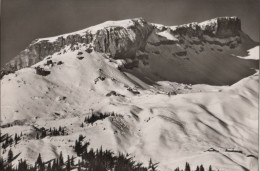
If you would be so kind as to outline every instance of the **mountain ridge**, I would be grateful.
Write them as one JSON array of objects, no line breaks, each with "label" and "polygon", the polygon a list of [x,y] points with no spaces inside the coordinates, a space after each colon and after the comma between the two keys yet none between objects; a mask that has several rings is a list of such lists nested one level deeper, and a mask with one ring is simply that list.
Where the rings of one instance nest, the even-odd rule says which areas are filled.
[{"label": "mountain ridge", "polygon": [[[109,53],[112,58],[133,58],[138,50],[142,50],[147,42],[145,41],[155,29],[163,31],[168,29],[170,34],[175,35],[183,36],[183,35],[199,37],[200,41],[209,41],[203,38],[203,35],[207,35],[215,39],[221,39],[238,36],[237,43],[241,43],[240,35],[241,29],[241,21],[236,17],[221,17],[198,23],[194,23],[177,26],[162,26],[156,27],[157,24],[149,23],[142,18],[131,19],[118,21],[108,21],[95,26],[93,26],[83,30],[49,38],[43,38],[34,40],[26,49],[21,52],[13,59],[4,66],[1,71],[1,78],[5,75],[25,67],[29,67],[34,64],[42,60],[46,56],[54,54],[66,46],[72,46],[78,43],[84,43],[98,52]],[[233,49],[236,45],[229,42],[232,46]],[[255,44],[252,40],[249,44]],[[180,39],[179,42],[184,40]],[[216,43],[217,41],[212,41]]]}]

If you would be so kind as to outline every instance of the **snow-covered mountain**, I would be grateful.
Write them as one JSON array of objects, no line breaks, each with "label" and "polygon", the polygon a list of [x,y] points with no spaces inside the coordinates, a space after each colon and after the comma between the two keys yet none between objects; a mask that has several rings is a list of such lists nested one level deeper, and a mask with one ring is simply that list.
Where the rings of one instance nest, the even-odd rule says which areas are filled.
[{"label": "snow-covered mountain", "polygon": [[[247,56],[247,50],[255,46],[257,44],[241,31],[241,23],[239,19],[235,17],[224,17],[214,19],[200,23],[194,23],[170,27],[149,23],[140,18],[131,20],[115,21],[110,21],[79,31],[72,33],[49,38],[38,39],[34,41],[23,51],[11,61],[7,63],[1,74],[3,75],[7,73],[15,71],[22,68],[31,66],[36,63],[43,60],[47,56],[53,55],[59,52],[64,52],[65,49],[72,50],[78,50],[78,44],[89,48],[93,48],[96,52],[105,53],[109,53],[111,59],[122,59],[126,61],[125,68],[131,68],[136,67],[146,73],[145,77],[149,76],[153,81],[164,80],[164,79],[186,83],[205,83],[223,85],[234,83],[243,77],[251,75],[254,71],[250,68],[257,68],[258,63],[255,61],[246,61],[236,58],[236,56]],[[168,74],[168,70],[164,70],[166,64],[172,74]],[[233,61],[238,64],[233,66]],[[222,75],[226,73],[229,73],[224,77]]]},{"label": "snow-covered mountain", "polygon": [[[255,42],[241,30],[241,21],[236,17],[220,17],[200,23],[193,23],[177,26],[166,26],[150,23],[141,18],[118,21],[110,21],[75,32],[54,37],[37,39],[32,42],[26,49],[5,65],[1,72],[1,117],[2,133],[14,134],[22,131],[28,135],[23,141],[13,147],[16,153],[21,152],[20,158],[25,158],[32,163],[40,151],[45,161],[57,156],[60,150],[68,154],[73,154],[74,140],[81,134],[87,137],[91,147],[97,148],[101,146],[112,151],[129,153],[139,161],[146,163],[150,158],[160,163],[159,168],[164,171],[171,170],[188,162],[194,167],[201,164],[207,166],[212,165],[213,169],[220,170],[252,170],[257,168],[258,140],[258,86],[259,44]],[[48,128],[58,126],[66,127],[68,135],[55,137],[48,136],[39,140],[34,138],[36,133],[34,127],[40,127]],[[89,116],[93,111],[105,113],[114,112],[119,115],[96,121],[93,125],[87,124],[81,125],[85,117]],[[211,148],[218,150],[212,152]]]}]

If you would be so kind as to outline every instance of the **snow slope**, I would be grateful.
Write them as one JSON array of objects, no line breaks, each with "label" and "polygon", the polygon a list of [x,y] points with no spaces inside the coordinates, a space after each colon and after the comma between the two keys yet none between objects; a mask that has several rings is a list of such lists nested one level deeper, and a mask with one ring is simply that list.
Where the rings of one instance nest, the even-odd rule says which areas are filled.
[{"label": "snow slope", "polygon": [[257,46],[253,48],[248,50],[248,56],[243,56],[245,57],[241,56],[236,56],[243,59],[250,59],[259,60],[259,46]]},{"label": "snow slope", "polygon": [[[192,37],[185,35],[173,34],[171,28],[161,29],[158,24],[156,29],[150,34],[143,49],[137,50],[134,57],[124,58],[111,58],[111,54],[93,50],[93,44],[77,43],[73,47],[69,45],[50,55],[46,55],[44,59],[31,66],[6,75],[1,80],[1,132],[12,134],[22,132],[26,135],[22,141],[13,147],[14,154],[21,153],[16,162],[21,158],[27,159],[32,165],[40,151],[44,161],[54,158],[62,151],[64,156],[68,154],[76,156],[72,147],[80,134],[85,135],[93,148],[101,147],[118,152],[130,153],[137,160],[147,164],[150,158],[159,163],[159,169],[163,171],[170,171],[178,167],[183,167],[188,161],[193,169],[202,163],[207,169],[210,164],[214,170],[236,171],[256,169],[258,161],[257,157],[258,151],[258,89],[259,73],[257,69],[259,60],[250,60],[245,56],[252,41],[243,35],[226,38],[219,38],[218,42],[225,43],[242,39],[242,43],[237,43],[236,48],[231,48],[227,45],[210,44],[212,37],[204,35],[204,39],[210,40],[198,45],[189,43],[199,41],[197,36]],[[48,136],[39,140],[35,139],[36,132],[33,126],[46,128],[62,126],[66,128],[68,135],[52,137]],[[111,116],[92,124],[84,124],[84,128],[80,126],[86,116],[91,115],[91,111],[108,112],[116,112],[119,116]],[[39,67],[50,72],[44,76],[39,74],[35,68]],[[114,23],[108,22],[91,28],[101,28]],[[243,152],[227,152],[227,148]],[[117,95],[107,96],[111,91],[115,91]],[[219,152],[206,151],[212,147]],[[202,52],[196,53],[202,45],[204,49]],[[125,20],[122,25],[128,25],[129,21]],[[181,50],[187,53],[177,53]],[[55,40],[51,37],[48,41]],[[253,54],[251,49],[248,54]],[[178,43],[181,39],[184,43]],[[219,47],[223,51],[217,51]],[[214,36],[214,41],[218,40]],[[185,45],[189,46],[184,49]]]}]

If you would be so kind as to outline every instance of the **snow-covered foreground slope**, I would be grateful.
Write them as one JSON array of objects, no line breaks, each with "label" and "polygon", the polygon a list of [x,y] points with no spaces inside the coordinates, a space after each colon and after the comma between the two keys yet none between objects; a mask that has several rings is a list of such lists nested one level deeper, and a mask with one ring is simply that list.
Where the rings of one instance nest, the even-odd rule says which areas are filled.
[{"label": "snow-covered foreground slope", "polygon": [[245,57],[237,56],[243,59],[250,59],[259,60],[259,46],[257,46],[251,49],[249,49],[248,54],[248,56],[243,56]]},{"label": "snow-covered foreground slope", "polygon": [[[257,68],[259,60],[252,60],[247,58],[248,49],[251,55],[252,41],[241,33],[238,38],[215,38],[204,36],[210,41],[216,41],[212,45],[207,42],[198,45],[190,43],[194,37],[186,36],[176,38],[172,32],[178,28],[164,29],[156,24],[156,29],[148,36],[145,45],[135,46],[143,48],[135,50],[135,57],[113,58],[109,52],[105,53],[95,50],[94,45],[78,42],[71,46],[65,46],[57,52],[45,56],[43,60],[28,67],[4,76],[1,81],[1,133],[13,134],[22,132],[27,135],[16,145],[12,147],[15,154],[22,153],[15,161],[17,162],[20,158],[27,159],[32,165],[40,152],[44,161],[57,157],[61,150],[65,156],[72,154],[76,156],[72,146],[80,134],[85,136],[91,147],[109,149],[118,152],[130,153],[137,160],[147,164],[150,158],[159,163],[160,170],[165,171],[172,170],[178,167],[184,167],[185,163],[189,162],[192,168],[203,163],[206,169],[210,165],[216,170],[257,170],[258,138],[258,82],[259,74]],[[35,128],[48,128],[66,127],[67,136],[48,136],[42,139],[35,139],[37,132]],[[119,115],[108,117],[90,124],[83,123],[86,116],[90,116],[92,111],[106,113],[113,112]],[[226,45],[219,45],[219,41],[224,44],[228,41],[236,41],[236,39],[243,40],[234,48],[230,48]],[[127,22],[123,21],[123,27],[128,27]],[[182,39],[184,43],[173,43]],[[7,151],[2,155],[7,157]],[[99,29],[102,25],[93,28]],[[202,46],[204,51],[199,52]],[[50,41],[56,41],[53,37]],[[217,151],[208,150],[213,148]],[[183,53],[179,53],[182,48]],[[214,85],[205,85],[209,83]]]}]

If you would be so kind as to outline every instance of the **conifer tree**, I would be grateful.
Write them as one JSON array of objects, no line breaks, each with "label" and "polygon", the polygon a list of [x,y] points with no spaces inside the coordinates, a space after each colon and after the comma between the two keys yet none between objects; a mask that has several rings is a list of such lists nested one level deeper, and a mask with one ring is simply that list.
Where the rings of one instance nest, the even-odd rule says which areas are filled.
[{"label": "conifer tree", "polygon": [[36,163],[37,164],[40,166],[44,163],[42,163],[41,154],[39,153]]},{"label": "conifer tree", "polygon": [[38,164],[39,171],[44,171],[45,169],[44,162],[43,164],[42,160],[40,152],[36,161],[35,166],[37,167]]},{"label": "conifer tree", "polygon": [[80,144],[76,139],[75,144],[75,151],[77,154],[78,155],[79,155],[80,145]]},{"label": "conifer tree", "polygon": [[47,168],[48,171],[49,171],[53,170],[51,168],[51,162],[49,162]]},{"label": "conifer tree", "polygon": [[81,171],[81,163],[79,159],[78,162],[78,171]]},{"label": "conifer tree", "polygon": [[42,130],[41,138],[47,137],[46,136],[46,130],[44,130],[43,132]]},{"label": "conifer tree", "polygon": [[60,152],[59,160],[60,162],[61,167],[63,164],[64,164],[62,152]]},{"label": "conifer tree", "polygon": [[151,168],[152,166],[152,159],[150,157],[148,168]]},{"label": "conifer tree", "polygon": [[186,162],[185,169],[185,171],[191,171],[189,163]]},{"label": "conifer tree", "polygon": [[5,146],[7,147],[9,143],[9,138],[8,135],[5,141]]},{"label": "conifer tree", "polygon": [[200,171],[205,171],[203,165],[200,166]]},{"label": "conifer tree", "polygon": [[9,144],[12,145],[13,141],[13,140],[12,136],[9,141]]},{"label": "conifer tree", "polygon": [[64,127],[62,130],[62,135],[64,135],[65,131],[64,132]]},{"label": "conifer tree", "polygon": [[56,170],[56,160],[54,159],[52,167],[52,170]]},{"label": "conifer tree", "polygon": [[71,162],[71,166],[74,166],[74,159],[72,155]]},{"label": "conifer tree", "polygon": [[16,145],[18,141],[18,137],[16,132],[15,135],[15,139],[14,137],[15,141],[15,143]]},{"label": "conifer tree", "polygon": [[11,149],[8,151],[8,157],[7,162],[10,163],[12,162],[13,158],[13,153]]},{"label": "conifer tree", "polygon": [[78,141],[80,142],[84,139],[83,135],[79,135]]},{"label": "conifer tree", "polygon": [[0,170],[4,170],[4,166],[3,159],[0,155]]},{"label": "conifer tree", "polygon": [[155,163],[153,163],[151,157],[149,161],[148,171],[157,171],[157,169],[156,169],[158,166],[157,167],[158,163],[153,164]]},{"label": "conifer tree", "polygon": [[178,166],[174,171],[180,171]]},{"label": "conifer tree", "polygon": [[70,162],[70,158],[68,154],[68,156],[66,168],[67,171],[70,171],[71,167],[70,163],[71,164]]}]

